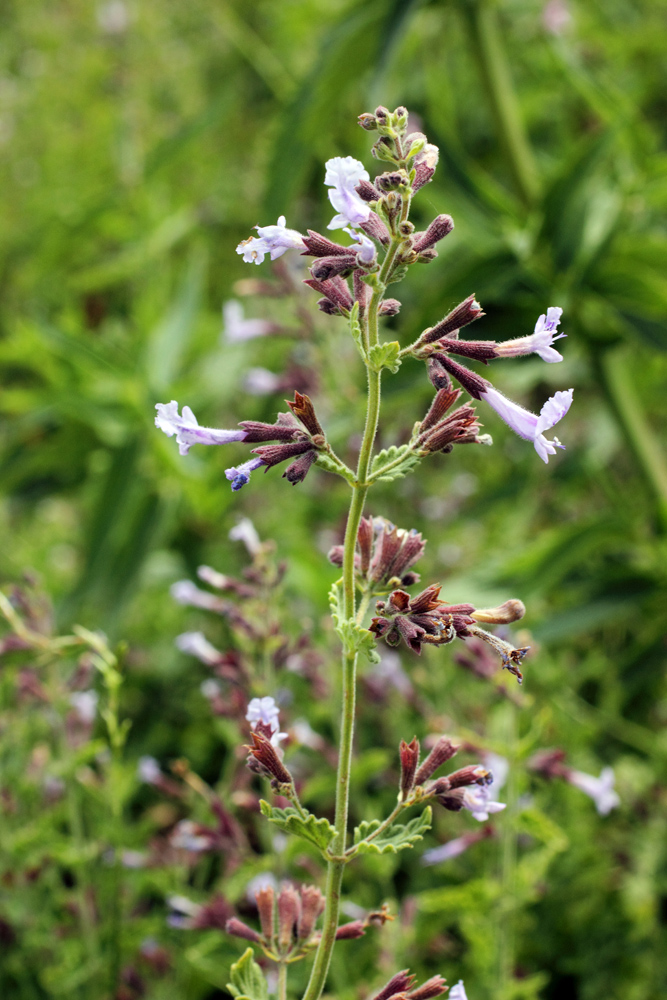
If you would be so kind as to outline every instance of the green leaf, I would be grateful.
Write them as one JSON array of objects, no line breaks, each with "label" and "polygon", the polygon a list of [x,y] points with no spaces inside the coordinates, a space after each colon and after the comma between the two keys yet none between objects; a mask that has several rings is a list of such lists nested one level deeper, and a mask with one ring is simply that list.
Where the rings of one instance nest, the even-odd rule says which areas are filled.
[{"label": "green leaf", "polygon": [[373,633],[359,625],[352,619],[345,619],[341,605],[339,588],[338,584],[334,584],[329,594],[329,601],[331,614],[335,629],[339,635],[346,649],[352,652],[363,653],[371,664],[376,664],[380,662],[380,657],[376,648],[376,639]]},{"label": "green leaf", "polygon": [[379,372],[384,368],[388,368],[393,373],[397,372],[401,362],[398,356],[400,351],[400,344],[396,341],[377,344],[370,348],[368,356],[369,364],[372,370]]},{"label": "green leaf", "polygon": [[312,843],[322,851],[326,850],[335,834],[335,829],[325,817],[318,818],[308,812],[305,820],[295,808],[291,807],[284,809],[275,808],[264,800],[260,800],[260,806],[262,814],[283,831],[300,837]]},{"label": "green leaf", "polygon": [[363,822],[354,830],[354,842],[358,853],[394,854],[402,850],[414,847],[417,842],[423,839],[424,834],[431,828],[432,812],[431,806],[427,806],[421,814],[406,824],[394,824],[379,836],[369,842],[365,840],[380,826],[380,821]]},{"label": "green leaf", "polygon": [[366,357],[362,339],[362,330],[359,321],[359,303],[355,302],[350,312],[349,320],[351,332],[356,345],[363,360],[365,361]]},{"label": "green leaf", "polygon": [[[392,446],[388,449],[382,450],[374,457],[371,469],[371,478],[375,481],[390,482],[397,478],[403,477],[419,463],[420,458],[411,448],[409,444],[398,446]],[[391,468],[386,473],[382,473],[383,469],[391,464]]]},{"label": "green leaf", "polygon": [[230,973],[231,982],[227,984],[227,988],[234,998],[241,1000],[268,1000],[268,989],[266,981],[259,966],[254,960],[253,949],[249,947],[238,961],[231,966]]}]

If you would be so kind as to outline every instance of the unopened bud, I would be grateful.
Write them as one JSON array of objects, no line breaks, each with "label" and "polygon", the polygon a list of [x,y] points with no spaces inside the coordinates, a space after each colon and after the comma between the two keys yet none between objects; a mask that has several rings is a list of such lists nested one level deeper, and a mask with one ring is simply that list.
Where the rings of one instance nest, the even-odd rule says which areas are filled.
[{"label": "unopened bud", "polygon": [[415,777],[415,785],[422,785],[427,779],[431,777],[438,768],[457,753],[459,747],[453,743],[447,736],[442,736],[438,740],[429,754],[417,771]]},{"label": "unopened bud", "polygon": [[420,986],[406,994],[407,1000],[429,1000],[442,994],[448,989],[445,979],[441,975],[436,975]]},{"label": "unopened bud", "polygon": [[368,131],[375,131],[377,127],[377,121],[375,115],[368,113],[363,113],[358,116],[358,122],[361,127]]},{"label": "unopened bud", "polygon": [[515,599],[509,599],[497,608],[474,611],[471,615],[476,621],[493,624],[509,624],[521,619],[525,614],[526,609],[522,601]]},{"label": "unopened bud", "polygon": [[260,935],[253,929],[237,918],[233,917],[228,919],[225,925],[225,929],[228,934],[256,943],[261,941]]},{"label": "unopened bud", "polygon": [[403,994],[414,984],[416,977],[406,969],[396,974],[372,1000],[388,1000],[398,994]]},{"label": "unopened bud", "polygon": [[368,203],[378,201],[380,197],[380,193],[371,182],[364,179],[362,179],[357,185],[355,189],[361,198]]},{"label": "unopened bud", "polygon": [[300,891],[301,899],[301,910],[298,923],[297,936],[300,941],[306,941],[311,935],[314,929],[317,919],[324,908],[324,898],[319,889],[315,886],[308,885],[302,887]]},{"label": "unopened bud", "polygon": [[375,186],[383,193],[395,192],[402,187],[407,186],[409,182],[407,176],[404,171],[393,171],[384,173],[375,178]]},{"label": "unopened bud", "polygon": [[254,745],[247,747],[252,758],[272,777],[281,784],[292,784],[292,779],[269,739],[255,730],[250,734]]},{"label": "unopened bud", "polygon": [[492,773],[480,765],[469,765],[458,770],[447,776],[449,788],[453,788],[464,787],[473,784],[489,784],[492,780]]},{"label": "unopened bud", "polygon": [[335,938],[338,940],[355,939],[364,936],[366,929],[364,924],[360,919],[352,922],[339,926],[336,932]]},{"label": "unopened bud", "polygon": [[292,885],[285,885],[280,890],[277,900],[278,924],[278,940],[280,951],[285,952],[291,949],[293,933],[300,914],[300,897]]},{"label": "unopened bud", "polygon": [[420,338],[421,343],[433,342],[448,336],[454,335],[458,330],[485,315],[480,305],[472,294],[457,306],[435,326],[424,332]]},{"label": "unopened bud", "polygon": [[419,742],[416,737],[409,744],[402,740],[399,749],[401,767],[400,794],[401,800],[406,800],[414,785],[414,780],[420,754],[420,747]]},{"label": "unopened bud", "polygon": [[287,404],[292,412],[304,425],[311,435],[323,434],[324,433],[317,419],[312,402],[308,396],[295,391],[293,401],[286,400]]},{"label": "unopened bud", "polygon": [[305,478],[311,466],[317,460],[317,454],[313,449],[302,455],[289,465],[283,474],[283,478],[286,478],[291,485],[296,485],[302,482]]},{"label": "unopened bud", "polygon": [[371,212],[367,221],[360,223],[360,228],[370,237],[377,240],[384,245],[388,244],[391,237],[388,229],[385,224],[375,212]]},{"label": "unopened bud", "polygon": [[453,220],[450,215],[443,214],[436,217],[425,232],[420,234],[413,242],[413,246],[414,250],[421,254],[426,250],[432,247],[451,232],[455,226]]},{"label": "unopened bud", "polygon": [[264,886],[255,892],[255,899],[259,914],[260,922],[264,939],[270,943],[273,939],[275,931],[274,918],[274,889],[270,886]]}]

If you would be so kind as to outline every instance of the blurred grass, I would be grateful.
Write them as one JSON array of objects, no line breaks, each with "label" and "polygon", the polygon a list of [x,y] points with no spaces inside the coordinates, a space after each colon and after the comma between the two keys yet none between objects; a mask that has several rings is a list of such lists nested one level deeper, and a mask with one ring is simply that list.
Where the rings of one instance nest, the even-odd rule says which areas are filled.
[{"label": "blurred grass", "polygon": [[[436,180],[416,199],[416,222],[447,210],[457,222],[437,261],[414,272],[397,292],[405,305],[390,327],[403,342],[474,290],[485,307],[484,336],[500,339],[526,332],[550,303],[564,307],[565,361],[556,371],[530,359],[493,370],[499,388],[533,407],[556,387],[575,386],[575,403],[562,431],[568,450],[546,467],[490,413],[483,418],[496,446],[423,464],[417,477],[378,488],[370,509],[430,537],[424,575],[441,581],[450,600],[522,597],[539,652],[528,668],[531,710],[520,717],[522,738],[566,747],[576,767],[616,763],[625,807],[618,816],[599,822],[586,803],[553,786],[539,792],[543,826],[529,835],[544,846],[522,891],[517,964],[526,974],[526,997],[647,1000],[664,992],[665,858],[665,529],[667,522],[665,419],[667,260],[663,53],[666,6],[646,0],[548,4],[571,15],[556,33],[547,29],[548,8],[536,0],[290,2],[93,5],[77,0],[55,5],[25,0],[3,4],[0,55],[0,176],[4,205],[0,250],[0,467],[3,579],[12,580],[27,566],[40,571],[66,625],[74,619],[128,638],[147,664],[127,679],[135,750],[175,741],[167,724],[147,711],[156,695],[167,717],[184,722],[183,747],[201,724],[168,704],[173,677],[187,691],[187,667],[170,643],[191,617],[172,606],[166,588],[202,561],[232,572],[239,563],[225,536],[241,512],[289,558],[288,591],[295,608],[319,622],[332,573],[323,555],[345,512],[345,490],[322,475],[292,491],[272,473],[231,496],[215,449],[183,459],[152,424],[156,400],[190,403],[201,422],[230,427],[237,419],[271,417],[282,397],[256,400],[241,389],[244,371],[255,365],[284,370],[285,341],[226,346],[220,343],[220,306],[248,271],[233,250],[252,227],[286,213],[289,226],[323,228],[328,217],[322,183],[324,159],[349,153],[372,165],[355,115],[377,104],[406,104],[442,154]],[[435,970],[439,953],[462,958],[470,996],[493,996],[493,884],[476,870],[479,854],[461,859],[439,888],[411,860],[367,862],[359,901],[373,905],[378,884],[420,895],[418,938]],[[290,348],[293,361],[324,364],[316,397],[343,452],[358,424],[359,367],[350,353],[345,413],[339,409],[341,331],[326,319],[324,344]],[[415,667],[434,713],[485,734],[502,708],[474,679],[426,671]],[[404,434],[427,404],[429,389],[419,368],[406,364],[387,388],[382,443]],[[481,37],[489,43],[517,96],[500,107]],[[408,735],[398,703],[380,729],[383,748]],[[218,745],[212,736],[197,764],[206,768]],[[493,845],[482,845],[489,875],[496,863]],[[340,960],[334,972],[336,988],[349,989]]]}]

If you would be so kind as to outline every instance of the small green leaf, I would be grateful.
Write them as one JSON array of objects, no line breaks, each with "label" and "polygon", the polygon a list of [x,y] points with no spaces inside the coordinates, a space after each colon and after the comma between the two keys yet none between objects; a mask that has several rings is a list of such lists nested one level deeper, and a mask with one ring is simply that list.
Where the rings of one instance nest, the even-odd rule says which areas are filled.
[{"label": "small green leaf", "polygon": [[373,633],[359,625],[352,619],[344,619],[338,584],[334,584],[329,594],[329,599],[331,614],[335,629],[339,635],[346,649],[352,652],[363,653],[371,664],[376,664],[380,662],[380,657],[376,648],[376,639]]},{"label": "small green leaf", "polygon": [[362,358],[365,362],[366,358],[362,337],[362,330],[359,321],[359,303],[355,302],[350,312],[349,320],[351,333]]},{"label": "small green leaf", "polygon": [[369,364],[372,370],[379,372],[384,368],[388,368],[393,373],[397,372],[401,362],[398,356],[400,351],[400,344],[396,341],[377,344],[370,348],[368,356]]},{"label": "small green leaf", "polygon": [[[397,478],[403,477],[419,463],[420,459],[408,443],[399,447],[393,446],[380,452],[374,457],[371,469],[371,477],[372,481],[390,482]],[[385,473],[381,470],[390,466]]]},{"label": "small green leaf", "polygon": [[227,984],[227,988],[234,998],[238,1000],[268,1000],[268,989],[266,981],[259,966],[254,960],[253,949],[249,947],[238,961],[231,966],[230,972],[231,982]]},{"label": "small green leaf", "polygon": [[357,853],[375,853],[379,854],[396,853],[401,850],[413,847],[431,827],[432,813],[431,807],[427,806],[421,814],[406,824],[394,824],[379,836],[370,841],[366,840],[380,825],[380,821],[363,822],[354,830],[354,841]]},{"label": "small green leaf", "polygon": [[326,850],[335,834],[335,830],[326,818],[318,818],[309,812],[304,820],[297,810],[291,807],[284,809],[275,808],[264,800],[260,800],[260,807],[263,815],[283,831],[300,837],[312,843],[322,851]]}]

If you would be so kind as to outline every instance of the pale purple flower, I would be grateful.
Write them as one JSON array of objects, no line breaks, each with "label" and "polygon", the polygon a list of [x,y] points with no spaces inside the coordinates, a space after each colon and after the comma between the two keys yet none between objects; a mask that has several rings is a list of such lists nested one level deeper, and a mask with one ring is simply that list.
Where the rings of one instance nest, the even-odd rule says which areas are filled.
[{"label": "pale purple flower", "polygon": [[509,771],[509,761],[505,757],[489,751],[483,755],[483,762],[485,767],[491,772],[493,777],[492,784],[494,791],[499,791],[505,784]]},{"label": "pale purple flower", "polygon": [[227,430],[203,427],[199,425],[191,409],[187,406],[183,406],[181,416],[178,412],[178,403],[172,400],[169,404],[156,404],[157,415],[155,419],[155,425],[169,437],[176,435],[180,455],[187,455],[191,446],[195,444],[218,445],[244,440],[246,436],[245,430]]},{"label": "pale purple flower", "polygon": [[499,343],[496,347],[496,352],[499,357],[512,357],[536,353],[546,362],[553,363],[562,361],[563,357],[552,345],[554,341],[565,337],[565,333],[557,333],[557,329],[562,313],[562,309],[558,307],[549,307],[546,314],[542,314],[538,319],[533,334],[520,338]]},{"label": "pale purple flower", "polygon": [[181,634],[176,637],[175,642],[176,647],[183,653],[194,656],[207,666],[212,666],[218,664],[222,655],[206,638],[204,634],[200,631],[193,631]]},{"label": "pale purple flower", "polygon": [[247,372],[243,382],[243,387],[244,391],[252,395],[261,396],[271,394],[275,392],[280,388],[282,381],[278,375],[262,367],[252,367]]},{"label": "pale purple flower", "polygon": [[248,518],[244,517],[229,531],[228,538],[233,541],[240,541],[244,543],[249,554],[252,556],[256,555],[261,549],[261,541],[252,521]]},{"label": "pale purple flower", "polygon": [[86,725],[92,725],[95,719],[99,696],[97,692],[92,689],[87,691],[75,692],[71,694],[69,700],[80,721]]},{"label": "pale purple flower", "polygon": [[236,252],[242,255],[245,262],[258,264],[262,263],[266,254],[270,255],[272,261],[281,256],[289,249],[306,250],[301,234],[297,231],[286,228],[286,216],[281,216],[276,224],[263,227],[256,226],[258,237],[252,237],[240,243],[236,248]]},{"label": "pale purple flower", "polygon": [[369,181],[369,175],[362,163],[350,156],[332,158],[326,162],[325,184],[332,189],[328,192],[330,203],[338,213],[328,225],[328,229],[339,229],[349,225],[355,227],[369,219],[371,211],[368,205],[356,191],[356,186],[363,180]]},{"label": "pale purple flower", "polygon": [[279,710],[273,697],[266,696],[261,698],[253,698],[249,703],[245,718],[250,723],[251,729],[255,729],[259,722],[268,727],[272,731],[271,742],[278,749],[281,741],[286,738],[288,734],[279,732],[280,727],[279,718]]},{"label": "pale purple flower", "polygon": [[212,678],[208,678],[201,683],[200,690],[203,696],[208,700],[212,700],[218,697],[221,692],[221,687],[218,681]]},{"label": "pale purple flower", "polygon": [[139,758],[137,768],[137,775],[140,781],[151,785],[156,783],[162,778],[162,772],[158,761],[152,756],[145,755]]},{"label": "pale purple flower", "polygon": [[221,599],[215,595],[209,593],[200,589],[191,580],[182,580],[174,583],[170,588],[170,594],[174,600],[183,605],[198,607],[207,610],[220,612],[221,608]]},{"label": "pale purple flower", "polygon": [[237,300],[229,300],[223,304],[222,312],[223,316],[223,334],[228,343],[242,342],[269,334],[275,329],[275,325],[269,321],[258,318],[245,318],[243,304]]},{"label": "pale purple flower", "polygon": [[492,801],[491,796],[491,786],[485,786],[473,785],[465,788],[463,794],[463,804],[472,814],[474,818],[480,822],[486,822],[491,814],[499,812],[506,808],[506,804]]},{"label": "pale purple flower", "polygon": [[231,483],[231,487],[232,491],[238,491],[249,482],[251,473],[260,467],[264,464],[261,458],[255,457],[237,467],[233,466],[225,470],[225,476]]},{"label": "pale purple flower", "polygon": [[612,767],[605,767],[598,778],[576,770],[568,770],[567,780],[586,794],[594,801],[597,810],[600,815],[605,816],[620,804],[620,798],[614,790],[615,776]]},{"label": "pale purple flower", "polygon": [[435,848],[430,849],[424,852],[421,857],[421,864],[425,866],[430,866],[455,858],[467,850],[470,845],[469,838],[465,835],[451,840]]},{"label": "pale purple flower", "polygon": [[376,257],[376,247],[372,240],[367,237],[364,233],[358,233],[348,227],[344,230],[359,244],[358,253],[359,260],[364,264],[369,265],[375,261]]},{"label": "pale purple flower", "polygon": [[448,1000],[468,1000],[464,986],[463,980],[458,980],[460,981],[450,989],[448,996]]},{"label": "pale purple flower", "polygon": [[542,460],[547,464],[549,455],[556,454],[556,447],[565,448],[556,437],[550,441],[545,437],[543,432],[553,427],[568,411],[572,403],[573,389],[559,391],[544,404],[539,416],[525,409],[505,396],[489,384],[481,394],[481,398],[490,404],[498,414],[520,437],[533,442],[535,449]]},{"label": "pale purple flower", "polygon": [[211,846],[210,837],[197,834],[197,826],[192,820],[181,820],[175,827],[171,833],[169,838],[170,844],[173,848],[197,852],[205,851]]}]

